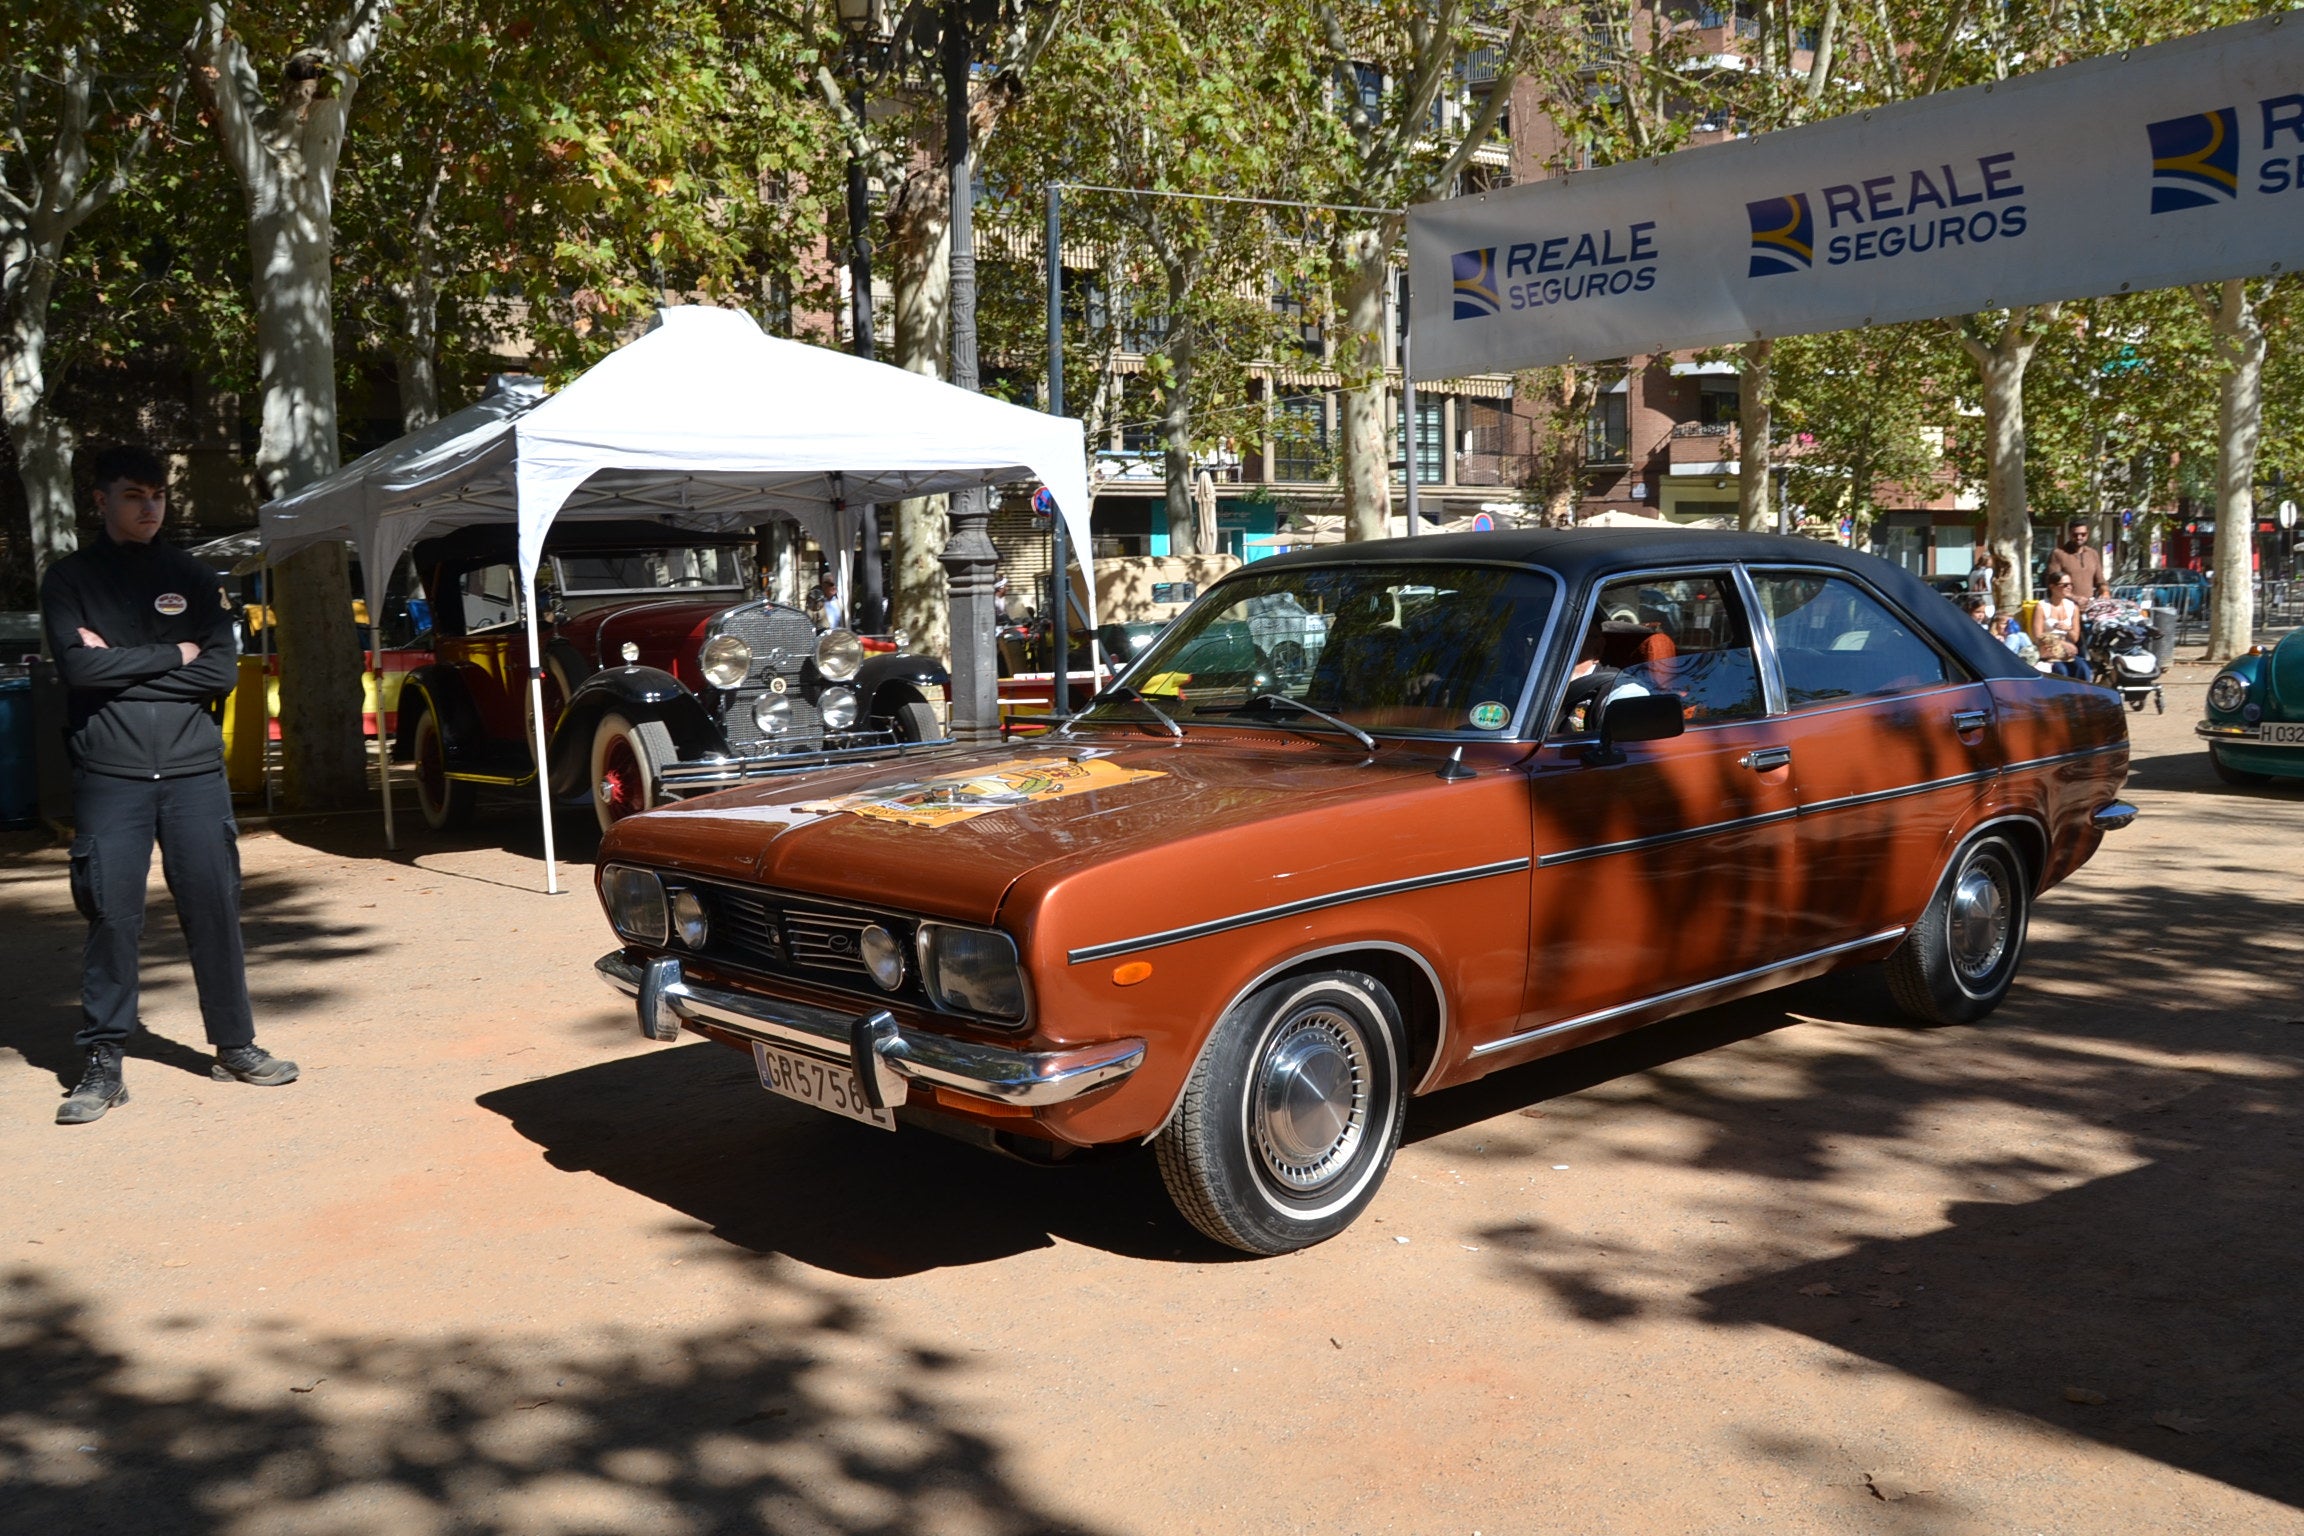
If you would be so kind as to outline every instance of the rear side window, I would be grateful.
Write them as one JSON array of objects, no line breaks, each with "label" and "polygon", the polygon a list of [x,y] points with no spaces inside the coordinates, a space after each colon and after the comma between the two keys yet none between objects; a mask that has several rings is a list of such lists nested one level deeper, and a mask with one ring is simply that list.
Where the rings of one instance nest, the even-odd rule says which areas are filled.
[{"label": "rear side window", "polygon": [[1772,630],[1789,707],[1796,710],[1841,700],[1896,693],[1942,684],[1953,678],[1949,664],[1912,626],[1853,581],[1818,574],[1755,572],[1753,578]]}]

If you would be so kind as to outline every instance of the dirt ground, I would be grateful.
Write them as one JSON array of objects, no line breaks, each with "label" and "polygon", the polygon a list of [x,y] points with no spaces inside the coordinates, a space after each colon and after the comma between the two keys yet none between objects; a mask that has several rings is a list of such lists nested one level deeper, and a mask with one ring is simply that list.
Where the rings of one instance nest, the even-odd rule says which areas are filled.
[{"label": "dirt ground", "polygon": [[1254,1262],[1208,1245],[1169,1210],[1148,1157],[1038,1171],[921,1134],[885,1136],[764,1095],[744,1058],[710,1044],[647,1045],[588,965],[609,943],[578,844],[567,896],[545,897],[525,804],[506,799],[455,845],[416,836],[385,857],[372,818],[280,823],[243,839],[259,1038],[304,1066],[299,1085],[267,1091],[210,1082],[181,945],[157,881],[133,1102],[90,1128],[49,1123],[73,1058],[78,937],[60,854],[19,838],[0,858],[0,1168],[0,1531],[426,1536],[430,1533],[1525,1532],[2304,1532],[2304,932],[2297,923],[2304,792],[2222,787],[2190,733],[2208,671],[2193,664],[2136,728],[2135,824],[2037,910],[2034,953],[2010,1003],[1984,1027],[1922,1030],[1900,1023],[1876,974],[1852,973],[1680,1020],[1419,1103],[1388,1187],[1355,1230],[1307,1254]]}]

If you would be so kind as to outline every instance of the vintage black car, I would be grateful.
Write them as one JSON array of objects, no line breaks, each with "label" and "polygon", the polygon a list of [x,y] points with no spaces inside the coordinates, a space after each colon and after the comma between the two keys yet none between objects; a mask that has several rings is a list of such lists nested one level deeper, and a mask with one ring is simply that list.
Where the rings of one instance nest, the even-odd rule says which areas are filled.
[{"label": "vintage black car", "polygon": [[[681,534],[651,523],[591,522],[555,529],[540,573],[543,704],[552,790],[565,801],[591,800],[602,826],[673,799],[807,766],[899,753],[914,744],[941,741],[949,678],[942,662],[843,630],[821,631],[804,610],[761,597],[751,546]],[[470,817],[480,785],[532,785],[536,773],[514,529],[482,524],[417,544],[412,554],[434,623],[418,644],[435,658],[410,672],[399,696],[395,757],[413,764],[420,808],[429,826],[446,829]]]}]

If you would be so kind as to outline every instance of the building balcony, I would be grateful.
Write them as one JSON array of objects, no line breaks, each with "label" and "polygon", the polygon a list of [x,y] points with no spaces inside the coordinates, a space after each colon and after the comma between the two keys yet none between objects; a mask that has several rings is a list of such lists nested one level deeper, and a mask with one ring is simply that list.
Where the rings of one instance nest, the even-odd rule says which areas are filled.
[{"label": "building balcony", "polygon": [[1673,428],[1668,443],[1668,464],[1670,472],[1690,472],[1688,467],[1727,465],[1731,473],[1740,459],[1740,443],[1733,423],[1680,423]]}]

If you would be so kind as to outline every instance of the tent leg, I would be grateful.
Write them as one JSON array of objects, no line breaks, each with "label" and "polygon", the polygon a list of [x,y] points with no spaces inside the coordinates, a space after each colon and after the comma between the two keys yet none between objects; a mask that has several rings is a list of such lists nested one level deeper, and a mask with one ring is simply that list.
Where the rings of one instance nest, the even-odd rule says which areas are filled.
[{"label": "tent leg", "polygon": [[263,668],[260,682],[263,692],[261,755],[266,816],[275,814],[275,786],[272,765],[271,732],[273,719],[270,701],[272,682],[272,642],[275,615],[271,606],[272,588],[271,566],[268,560],[261,570],[259,582],[259,612],[262,618],[262,646]]},{"label": "tent leg", "polygon": [[368,653],[376,700],[377,758],[386,852],[397,852],[397,844],[391,781],[390,741],[386,718],[386,704],[382,655],[382,627],[383,607],[379,599],[373,557],[363,562],[370,631]]},{"label": "tent leg", "polygon": [[539,801],[547,876],[547,894],[558,894],[555,836],[546,738],[542,713],[542,667],[536,607],[537,593],[532,582],[526,594],[526,627],[529,663],[529,700],[533,731]]}]

